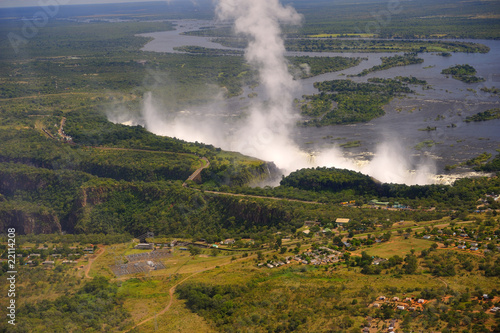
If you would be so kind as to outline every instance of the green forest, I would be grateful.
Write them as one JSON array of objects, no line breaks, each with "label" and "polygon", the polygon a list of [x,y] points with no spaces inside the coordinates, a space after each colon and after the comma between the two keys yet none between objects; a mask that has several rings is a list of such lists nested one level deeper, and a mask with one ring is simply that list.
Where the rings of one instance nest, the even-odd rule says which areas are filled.
[{"label": "green forest", "polygon": [[[452,185],[411,186],[385,183],[355,171],[324,167],[300,169],[286,176],[271,162],[205,144],[156,135],[139,126],[145,94],[150,91],[163,109],[172,114],[221,99],[251,99],[257,92],[244,96],[243,90],[259,85],[258,73],[245,62],[242,52],[184,46],[185,54],[140,51],[150,39],[138,34],[172,30],[176,23],[166,19],[213,19],[214,3],[208,0],[192,2],[175,1],[58,7],[58,16],[43,23],[26,42],[12,43],[10,32],[22,37],[33,14],[44,8],[2,9],[0,17],[0,105],[0,276],[5,282],[9,272],[9,228],[15,228],[17,325],[11,328],[4,319],[0,324],[1,332],[317,332],[354,333],[371,326],[372,331],[386,331],[396,321],[401,332],[499,332],[499,317],[490,310],[500,305],[498,226],[500,153],[480,152],[454,165],[489,174],[456,180]],[[422,38],[499,38],[498,1],[365,1],[362,6],[346,0],[334,1],[282,1],[293,6],[305,17],[302,27],[283,26],[286,48],[291,51],[344,52],[344,57],[287,57],[289,71],[296,81],[361,65],[365,58],[347,56],[352,52],[401,52],[381,59],[381,65],[359,72],[359,76],[394,67],[421,63],[424,51],[453,57],[455,52],[486,53],[490,49],[479,43]],[[414,88],[430,89],[426,79],[399,75],[394,78],[370,78],[363,82],[341,79],[314,83],[319,92],[294,101],[302,116],[299,126],[324,126],[366,122],[384,115],[384,106],[395,98],[415,94]],[[213,37],[223,45],[245,47],[246,41],[232,35],[231,29],[207,26],[195,34]],[[442,74],[470,83],[481,81],[472,65],[457,65],[444,70]],[[119,275],[111,267],[134,268],[136,258],[160,254],[166,255],[146,264],[144,271]],[[462,118],[467,123],[498,119],[497,107]],[[128,126],[109,121],[125,113],[138,121]],[[135,248],[142,241],[153,243],[154,251]],[[498,88],[484,86],[479,91],[496,96]],[[359,139],[343,143],[344,148],[360,146]],[[10,286],[2,283],[0,289],[6,296]],[[6,309],[8,297],[1,297],[0,306]],[[198,169],[201,178],[187,180]],[[267,186],[271,178],[279,180],[279,185]],[[435,128],[423,134],[438,134]]]},{"label": "green forest", "polygon": [[368,83],[359,83],[349,80],[338,80],[319,82],[314,83],[314,87],[320,91],[320,94],[305,96],[304,101],[298,101],[303,115],[312,118],[301,123],[306,126],[322,126],[334,124],[347,124],[361,122],[366,122],[372,119],[382,116],[385,112],[382,107],[388,103],[396,96],[413,93],[406,82],[414,83],[411,78],[397,78],[392,80],[370,79]]}]

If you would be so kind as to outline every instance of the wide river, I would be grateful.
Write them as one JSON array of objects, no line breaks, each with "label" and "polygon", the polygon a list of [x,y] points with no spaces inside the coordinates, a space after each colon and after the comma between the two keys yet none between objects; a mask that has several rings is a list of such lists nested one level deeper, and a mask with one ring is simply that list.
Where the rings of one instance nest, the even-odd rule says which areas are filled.
[{"label": "wide river", "polygon": [[[360,141],[360,146],[343,150],[345,155],[360,159],[371,157],[381,142],[397,142],[414,161],[427,157],[434,161],[437,173],[444,174],[443,166],[459,163],[485,152],[496,154],[496,149],[500,148],[500,119],[482,122],[464,123],[465,117],[496,107],[500,107],[500,96],[482,92],[480,88],[500,87],[500,41],[490,40],[463,40],[487,45],[491,50],[488,54],[470,53],[455,53],[450,57],[444,57],[431,53],[418,54],[424,59],[424,63],[375,72],[363,77],[352,77],[353,81],[364,82],[370,77],[391,78],[398,76],[413,76],[427,81],[431,88],[425,90],[418,86],[410,86],[416,93],[410,94],[403,98],[396,98],[385,107],[386,115],[366,123],[320,127],[299,127],[294,130],[296,143],[307,151],[312,152],[351,141]],[[164,52],[175,52],[174,47],[191,45],[212,48],[227,49],[219,44],[211,42],[209,38],[181,35],[185,32],[198,30],[202,27],[212,26],[214,22],[206,21],[185,20],[176,22],[177,30],[151,33],[141,35],[155,38],[144,46],[143,51]],[[329,73],[306,79],[300,80],[300,87],[295,93],[296,98],[318,92],[313,86],[314,82],[346,78],[350,74],[356,74],[365,69],[381,63],[380,57],[395,55],[384,53],[300,53],[292,52],[286,55],[331,56],[362,57],[368,58],[357,66],[342,71]],[[468,64],[477,69],[477,76],[485,77],[485,82],[474,84],[467,84],[441,74],[441,70],[457,64]],[[259,87],[252,89],[247,87],[243,95],[225,102],[235,108],[244,109],[253,101],[246,96],[253,91],[261,95]],[[453,173],[467,172],[467,169],[456,168]],[[418,130],[429,126],[437,129],[432,131]],[[425,141],[429,144],[419,144]]]}]

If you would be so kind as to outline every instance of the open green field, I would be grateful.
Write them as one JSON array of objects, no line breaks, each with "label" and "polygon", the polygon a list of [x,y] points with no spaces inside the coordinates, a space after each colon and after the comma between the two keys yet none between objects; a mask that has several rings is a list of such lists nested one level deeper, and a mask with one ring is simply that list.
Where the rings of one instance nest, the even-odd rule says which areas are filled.
[{"label": "open green field", "polygon": [[413,250],[419,252],[430,247],[432,242],[428,240],[418,239],[412,237],[408,239],[404,239],[404,237],[400,236],[392,236],[390,241],[382,243],[374,244],[365,249],[352,252],[360,255],[363,250],[370,255],[382,258],[388,258],[396,254],[402,256],[404,256],[409,253]]}]

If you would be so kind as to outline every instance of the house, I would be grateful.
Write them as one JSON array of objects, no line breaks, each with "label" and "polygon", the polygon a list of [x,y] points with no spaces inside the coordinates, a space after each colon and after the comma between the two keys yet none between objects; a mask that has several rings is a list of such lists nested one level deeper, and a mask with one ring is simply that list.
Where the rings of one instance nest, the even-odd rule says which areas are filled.
[{"label": "house", "polygon": [[51,256],[55,258],[60,257],[61,257],[61,254],[52,254]]},{"label": "house", "polygon": [[70,264],[77,263],[77,261],[69,260],[64,260],[63,259],[62,264]]},{"label": "house", "polygon": [[500,311],[500,307],[494,307],[490,309],[490,313],[491,312],[495,313]]},{"label": "house", "polygon": [[84,248],[83,251],[87,253],[92,254],[94,253],[94,248],[90,247],[86,248]]},{"label": "house", "polygon": [[374,259],[372,263],[372,265],[379,265],[379,264],[384,262],[388,260],[387,259],[381,258],[376,258],[378,259]]},{"label": "house", "polygon": [[342,227],[346,226],[350,221],[350,219],[346,218],[337,218],[335,222],[337,226]]},{"label": "house", "polygon": [[483,294],[482,298],[483,296],[483,299],[488,299],[489,298],[488,294]]},{"label": "house", "polygon": [[342,242],[343,244],[346,248],[350,248],[351,246],[351,244],[347,242]]},{"label": "house", "polygon": [[475,251],[480,250],[476,247],[471,247],[470,250]]},{"label": "house", "polygon": [[56,263],[53,261],[45,261],[41,263],[43,264],[41,265],[48,266],[52,266]]},{"label": "house", "polygon": [[405,306],[401,305],[398,305],[397,308],[399,310],[405,310]]},{"label": "house", "polygon": [[235,240],[233,239],[228,239],[224,240],[223,244],[227,245],[234,244],[235,242]]},{"label": "house", "polygon": [[430,235],[427,235],[423,236],[423,240],[424,239],[428,240],[432,238],[431,237]]},{"label": "house", "polygon": [[378,308],[380,307],[380,304],[379,303],[375,303],[374,302],[373,307]]},{"label": "house", "polygon": [[425,300],[423,299],[418,299],[418,301],[417,302],[421,304],[424,304],[425,302]]},{"label": "house", "polygon": [[477,243],[471,243],[471,247],[477,247],[480,245]]},{"label": "house", "polygon": [[322,230],[323,233],[332,232],[332,230],[328,228],[326,228]]},{"label": "house", "polygon": [[416,311],[416,307],[409,307],[408,310],[411,311]]},{"label": "house", "polygon": [[140,243],[134,247],[134,249],[147,250],[152,250],[154,248],[154,244],[152,243]]},{"label": "house", "polygon": [[382,300],[386,300],[386,297],[385,296],[381,296],[377,299]]},{"label": "house", "polygon": [[308,228],[307,230],[303,230],[302,232],[307,235],[311,232],[310,231]]},{"label": "house", "polygon": [[404,301],[407,302],[411,302],[412,300],[412,298],[408,297],[406,297]]},{"label": "house", "polygon": [[466,249],[466,246],[464,245],[460,245],[456,247],[459,249]]},{"label": "house", "polygon": [[394,297],[393,296],[392,301],[396,301],[396,302],[400,300],[399,297]]},{"label": "house", "polygon": [[320,222],[316,221],[305,221],[304,224],[304,226],[315,226],[315,225],[319,226],[320,224]]},{"label": "house", "polygon": [[37,253],[33,253],[28,256],[30,258],[35,257],[39,257],[42,255]]}]

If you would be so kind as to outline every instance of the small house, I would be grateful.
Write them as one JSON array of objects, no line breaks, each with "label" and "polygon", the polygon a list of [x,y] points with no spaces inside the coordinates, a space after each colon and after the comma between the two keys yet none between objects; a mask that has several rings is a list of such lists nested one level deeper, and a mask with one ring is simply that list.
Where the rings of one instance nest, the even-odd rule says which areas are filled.
[{"label": "small house", "polygon": [[374,302],[373,307],[378,308],[380,307],[380,304],[379,303],[375,303]]},{"label": "small house", "polygon": [[394,297],[393,296],[392,301],[399,301],[400,300],[399,297]]},{"label": "small house", "polygon": [[337,218],[335,222],[337,226],[341,227],[345,227],[350,221],[350,219],[346,218]]},{"label": "small house", "polygon": [[377,299],[382,300],[386,300],[386,297],[385,296],[381,296]]},{"label": "small house", "polygon": [[147,250],[152,250],[154,248],[154,244],[152,243],[140,243],[134,247],[134,249]]},{"label": "small house", "polygon": [[405,310],[405,306],[401,305],[398,305],[397,308],[399,310]]},{"label": "small house", "polygon": [[420,304],[424,304],[425,302],[425,300],[423,299],[418,299],[417,303],[418,302]]},{"label": "small house", "polygon": [[48,266],[52,266],[56,263],[53,261],[45,261],[41,263],[43,264],[41,265]]},{"label": "small house", "polygon": [[423,236],[423,240],[424,239],[428,240],[432,238],[431,237],[430,235],[427,235]]}]

